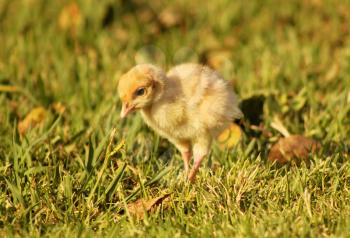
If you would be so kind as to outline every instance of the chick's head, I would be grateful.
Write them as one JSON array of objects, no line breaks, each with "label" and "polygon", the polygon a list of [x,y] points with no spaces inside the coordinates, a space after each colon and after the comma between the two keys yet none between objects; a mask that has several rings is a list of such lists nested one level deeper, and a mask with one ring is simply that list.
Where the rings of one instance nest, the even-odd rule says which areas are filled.
[{"label": "chick's head", "polygon": [[136,110],[144,108],[149,106],[156,100],[160,97],[163,91],[164,80],[166,76],[164,72],[160,69],[152,65],[146,64],[136,66],[129,71],[120,78],[118,86],[118,92],[122,102],[122,109],[120,114],[122,118],[126,117],[128,114]]}]

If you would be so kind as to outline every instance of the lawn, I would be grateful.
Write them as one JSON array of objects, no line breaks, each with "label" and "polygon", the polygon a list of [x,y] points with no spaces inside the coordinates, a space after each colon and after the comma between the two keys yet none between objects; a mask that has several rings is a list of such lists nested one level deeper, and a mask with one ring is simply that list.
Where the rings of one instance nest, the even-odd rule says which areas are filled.
[{"label": "lawn", "polygon": [[[208,1],[85,0],[0,0],[0,237],[291,237],[350,237],[350,0],[235,1],[224,0]],[[144,124],[138,113],[122,121],[119,116],[121,104],[116,91],[119,77],[133,65],[149,61],[166,69],[183,62],[197,62],[209,65],[233,83],[246,116],[241,122],[242,134],[236,146],[224,149],[215,144],[209,157],[204,162],[194,185],[186,181],[180,154],[168,141],[158,136]],[[268,160],[270,148],[287,133],[302,135],[319,143],[318,150],[307,155],[304,162],[281,165]]]}]

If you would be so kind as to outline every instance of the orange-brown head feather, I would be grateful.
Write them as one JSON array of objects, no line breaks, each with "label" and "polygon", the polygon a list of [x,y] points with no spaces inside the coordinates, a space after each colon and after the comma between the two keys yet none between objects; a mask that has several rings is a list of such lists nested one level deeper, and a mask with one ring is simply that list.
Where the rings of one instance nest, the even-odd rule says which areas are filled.
[{"label": "orange-brown head feather", "polygon": [[135,110],[144,108],[151,105],[154,100],[158,99],[162,92],[165,76],[164,72],[160,69],[152,65],[144,64],[142,65],[138,65],[134,67],[120,78],[118,86],[118,92],[123,104],[121,113],[121,117],[125,117],[129,113]]}]

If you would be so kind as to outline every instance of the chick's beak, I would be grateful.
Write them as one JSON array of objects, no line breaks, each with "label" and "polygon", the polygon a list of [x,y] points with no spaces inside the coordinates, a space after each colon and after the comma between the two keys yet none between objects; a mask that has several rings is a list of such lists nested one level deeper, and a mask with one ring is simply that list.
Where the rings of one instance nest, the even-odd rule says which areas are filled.
[{"label": "chick's beak", "polygon": [[121,118],[125,118],[128,114],[134,110],[134,106],[132,105],[127,104],[129,103],[123,103],[122,105],[122,109],[120,115]]}]

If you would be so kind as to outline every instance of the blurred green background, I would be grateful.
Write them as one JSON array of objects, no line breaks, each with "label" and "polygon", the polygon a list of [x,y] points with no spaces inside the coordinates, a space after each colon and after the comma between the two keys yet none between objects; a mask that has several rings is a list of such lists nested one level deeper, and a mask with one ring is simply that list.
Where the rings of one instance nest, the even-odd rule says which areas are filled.
[{"label": "blurred green background", "polygon": [[[210,1],[152,1],[134,0],[128,1],[0,0],[0,233],[5,236],[59,237],[96,236],[122,236],[257,237],[349,237],[350,213],[350,166],[349,157],[350,135],[350,0],[234,1],[224,0]],[[181,159],[173,147],[146,127],[138,115],[123,121],[119,120],[120,102],[115,91],[119,76],[137,63],[151,62],[168,69],[177,64],[190,61],[206,64],[216,69],[228,80],[232,81],[250,116],[246,119],[248,124],[259,118],[257,125],[245,133],[238,147],[224,152],[215,146],[212,154],[203,166],[198,184],[192,186],[183,181]],[[321,154],[312,156],[310,165],[277,167],[267,162],[268,149],[281,136],[270,124],[279,120],[290,133],[312,137],[322,142]],[[171,194],[165,205],[159,206],[144,219],[138,220],[128,213],[127,205],[139,198],[149,199],[165,193]],[[255,110],[249,99],[263,98],[259,110]]]}]

